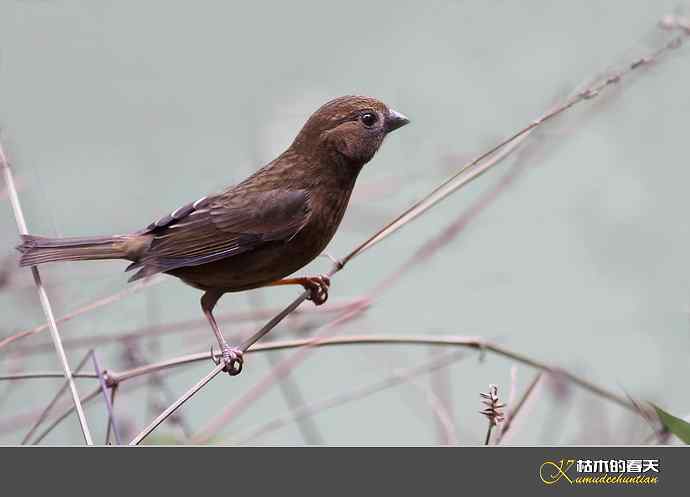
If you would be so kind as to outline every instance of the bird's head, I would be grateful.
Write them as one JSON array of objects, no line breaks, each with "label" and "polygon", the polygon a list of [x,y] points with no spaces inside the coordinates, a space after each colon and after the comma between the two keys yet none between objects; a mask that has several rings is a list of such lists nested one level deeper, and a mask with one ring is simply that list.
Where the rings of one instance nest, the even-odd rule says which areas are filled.
[{"label": "bird's head", "polygon": [[409,119],[402,114],[389,108],[379,100],[364,96],[345,96],[329,101],[312,114],[293,143],[292,148],[305,153],[334,156],[341,162],[360,168],[373,158],[387,134],[409,123]]}]

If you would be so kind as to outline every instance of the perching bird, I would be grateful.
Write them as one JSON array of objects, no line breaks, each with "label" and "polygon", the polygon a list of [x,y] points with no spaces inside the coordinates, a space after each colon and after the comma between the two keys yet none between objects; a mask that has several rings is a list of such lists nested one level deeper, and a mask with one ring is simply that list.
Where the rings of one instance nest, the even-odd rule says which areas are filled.
[{"label": "perching bird", "polygon": [[267,286],[297,284],[310,291],[310,299],[318,306],[327,300],[330,282],[326,276],[286,278],[320,255],[335,233],[343,216],[357,177],[362,167],[373,158],[388,133],[408,123],[408,118],[373,98],[361,96],[344,96],[326,103],[311,116],[288,149],[275,159],[239,184],[181,207],[142,230],[126,235],[68,238],[50,238],[30,235],[22,236],[20,266],[31,266],[54,261],[109,259],[124,259],[132,261],[126,270],[137,270],[130,281],[160,273],[170,274],[203,291],[201,306],[219,342],[227,372],[234,375],[242,371],[242,351],[227,344],[211,312],[222,294]]}]

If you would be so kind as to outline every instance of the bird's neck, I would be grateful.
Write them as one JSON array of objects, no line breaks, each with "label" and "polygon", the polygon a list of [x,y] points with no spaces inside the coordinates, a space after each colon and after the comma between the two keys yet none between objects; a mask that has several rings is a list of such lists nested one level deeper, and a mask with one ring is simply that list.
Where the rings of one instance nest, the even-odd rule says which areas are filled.
[{"label": "bird's neck", "polygon": [[277,174],[281,174],[287,182],[294,183],[293,187],[300,188],[322,188],[332,190],[351,190],[364,164],[355,164],[347,161],[342,155],[330,150],[307,153],[297,150],[289,149],[275,160],[272,166]]}]

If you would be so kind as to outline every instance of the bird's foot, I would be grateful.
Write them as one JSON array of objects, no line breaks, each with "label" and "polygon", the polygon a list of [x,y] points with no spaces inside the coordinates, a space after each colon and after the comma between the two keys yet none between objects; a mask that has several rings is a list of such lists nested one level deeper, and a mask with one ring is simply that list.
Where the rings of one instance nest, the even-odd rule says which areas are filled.
[{"label": "bird's foot", "polygon": [[214,363],[218,365],[223,362],[225,366],[223,370],[233,377],[241,373],[243,366],[243,352],[237,348],[231,347],[226,344],[222,348],[221,358],[217,359],[212,346],[211,351],[211,357]]},{"label": "bird's foot", "polygon": [[302,283],[305,289],[311,293],[307,300],[312,300],[316,306],[320,305],[326,302],[328,298],[328,292],[330,285],[330,278],[325,275],[321,275],[317,276],[304,278],[304,282]]}]

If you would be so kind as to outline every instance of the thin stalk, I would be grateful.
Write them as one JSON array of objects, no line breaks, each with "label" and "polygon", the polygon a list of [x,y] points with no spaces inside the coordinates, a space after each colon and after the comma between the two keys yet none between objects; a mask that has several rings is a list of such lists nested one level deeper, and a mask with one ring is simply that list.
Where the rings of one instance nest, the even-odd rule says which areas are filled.
[{"label": "thin stalk", "polygon": [[[110,446],[110,440],[113,429],[113,417],[109,416],[107,425],[106,429],[106,433],[105,444]],[[116,393],[119,387],[118,385],[114,385],[110,390],[110,400],[111,408],[114,413],[114,406]],[[121,442],[119,441],[116,443],[121,444]],[[102,385],[101,388],[102,391]]]},{"label": "thin stalk", "polygon": [[166,409],[157,417],[143,430],[133,438],[129,445],[138,445],[164,421],[202,388],[224,370],[225,364],[221,362],[215,368],[186,392],[177,400]]},{"label": "thin stalk", "polygon": [[[31,270],[44,314],[48,323],[55,350],[62,367],[76,410],[84,439],[87,445],[94,445],[85,415],[79,399],[79,395],[72,374],[62,343],[60,334],[56,323],[51,304],[46,291],[42,284],[39,269],[34,266]],[[18,230],[21,235],[28,234],[28,230],[24,217],[10,167],[3,149],[0,143],[0,165],[3,170],[6,186],[8,191]]]},{"label": "thin stalk", "polygon": [[[60,324],[71,320],[88,312],[118,301],[140,290],[162,282],[163,278],[154,277],[148,280],[138,282],[128,288],[80,307],[56,319],[54,323]],[[50,327],[50,323],[47,322],[26,330],[21,331],[0,340],[0,349],[1,349],[17,340],[40,333]]]},{"label": "thin stalk", "polygon": [[[29,379],[63,378],[65,373],[53,371],[36,371],[34,372],[19,373],[6,375],[0,375],[0,381],[11,381]],[[72,377],[77,378],[98,379],[97,375],[93,373],[79,373],[73,372]]]},{"label": "thin stalk", "polygon": [[491,436],[494,424],[493,426],[493,424],[490,420],[488,426],[488,427],[485,438],[484,443],[485,446],[488,446],[490,443]]},{"label": "thin stalk", "polygon": [[515,419],[530,397],[531,397],[543,375],[541,370],[534,378],[520,399],[507,415],[504,424],[503,424],[495,443],[500,444],[512,426]]},{"label": "thin stalk", "polygon": [[[625,398],[607,390],[582,377],[558,367],[552,366],[478,337],[437,336],[427,335],[349,335],[341,336],[275,341],[260,343],[247,350],[247,354],[275,350],[283,350],[304,347],[319,347],[372,344],[393,345],[423,345],[467,347],[483,352],[491,352],[554,375],[558,375],[598,396],[615,403],[636,413],[636,407]],[[111,371],[107,373],[108,384],[115,384],[158,371],[196,362],[209,360],[211,356],[210,352],[202,352],[178,357],[123,371]]]},{"label": "thin stalk", "polygon": [[[25,445],[49,414],[51,410],[60,399],[62,395],[69,385],[69,384],[66,380],[48,404],[39,415],[32,426],[21,441],[21,445]],[[87,354],[80,362],[74,370],[79,371],[84,366],[90,356]]]},{"label": "thin stalk", "polygon": [[112,400],[109,394],[108,389],[97,358],[96,352],[92,350],[90,354],[95,371],[98,376],[99,383],[106,407],[108,415],[108,435],[111,428],[113,431],[117,445],[121,445],[121,440],[114,416]]},{"label": "thin stalk", "polygon": [[[76,404],[68,407],[32,442],[32,445],[38,445],[44,438],[76,409]],[[99,396],[101,391],[100,387],[85,395],[80,398],[80,404],[85,404]]]},{"label": "thin stalk", "polygon": [[[145,326],[116,334],[105,336],[97,335],[67,338],[63,339],[63,344],[66,349],[85,347],[91,348],[105,344],[124,341],[145,339],[152,336],[188,332],[208,327],[208,321],[204,319],[192,319],[151,326]],[[140,286],[133,287],[93,302],[68,313],[56,319],[58,324],[68,321],[110,303],[121,299],[135,291],[162,281],[154,279],[146,282],[142,281]],[[257,311],[224,313],[217,316],[218,323],[229,322],[235,323],[242,322],[252,322],[271,318],[279,311],[274,308],[265,308]],[[336,313],[357,303],[360,299],[352,299],[329,302],[328,306],[315,307],[299,310],[302,314],[319,315]],[[30,336],[40,332],[47,328],[46,323],[18,332],[0,341],[0,348],[26,336]],[[17,346],[16,350],[22,354],[37,353],[52,349],[52,343],[48,342]]]}]

